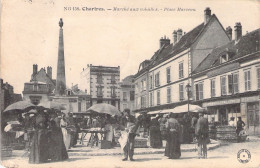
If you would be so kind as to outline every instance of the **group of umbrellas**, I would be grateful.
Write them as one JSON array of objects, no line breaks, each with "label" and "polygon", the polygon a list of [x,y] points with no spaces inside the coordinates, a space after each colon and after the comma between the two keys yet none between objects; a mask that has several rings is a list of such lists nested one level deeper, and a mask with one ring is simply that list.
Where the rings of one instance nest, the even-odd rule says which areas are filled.
[{"label": "group of umbrellas", "polygon": [[[57,102],[51,102],[43,104],[39,104],[38,106],[35,105],[30,102],[26,101],[19,101],[17,102],[12,104],[7,107],[4,111],[4,113],[6,113],[12,111],[29,111],[32,109],[39,107],[47,108],[51,108],[61,110],[65,110],[63,105]],[[156,111],[149,112],[146,114],[160,114],[175,113],[194,112],[201,112],[205,109],[197,105],[190,104],[186,104],[184,105],[178,106],[172,109],[168,109]],[[120,111],[116,107],[109,104],[103,103],[99,103],[101,104],[96,104],[90,107],[86,112],[91,112],[103,114],[108,114],[113,116],[117,115],[121,115]]]},{"label": "group of umbrellas", "polygon": [[[41,103],[38,105],[37,106],[28,101],[19,101],[17,102],[12,104],[7,107],[3,112],[4,113],[13,112],[11,111],[22,112],[27,112],[33,109],[38,108],[45,108],[61,110],[66,110],[64,106],[61,104],[57,102],[50,102],[44,103],[46,104]],[[106,114],[112,115],[112,116],[121,114],[117,107],[104,103],[99,103],[101,104],[96,104],[90,107],[86,112],[92,112]]]}]

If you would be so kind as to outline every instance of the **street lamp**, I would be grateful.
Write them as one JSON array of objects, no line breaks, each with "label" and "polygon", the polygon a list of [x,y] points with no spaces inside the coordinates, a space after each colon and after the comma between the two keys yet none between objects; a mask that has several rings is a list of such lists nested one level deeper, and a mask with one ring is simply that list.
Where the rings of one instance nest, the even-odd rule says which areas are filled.
[{"label": "street lamp", "polygon": [[189,114],[189,105],[190,95],[191,89],[191,85],[188,83],[185,87],[187,92],[188,102],[188,116]]}]

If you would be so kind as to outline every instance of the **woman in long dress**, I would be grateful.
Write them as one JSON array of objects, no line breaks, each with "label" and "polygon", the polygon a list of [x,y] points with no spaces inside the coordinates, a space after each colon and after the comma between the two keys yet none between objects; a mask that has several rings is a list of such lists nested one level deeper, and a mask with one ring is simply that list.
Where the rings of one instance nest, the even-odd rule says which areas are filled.
[{"label": "woman in long dress", "polygon": [[62,114],[62,120],[61,118],[60,124],[63,136],[63,140],[67,151],[70,147],[71,136],[70,134],[66,128],[68,125],[68,124],[67,120],[65,116],[65,113]]},{"label": "woman in long dress", "polygon": [[51,161],[60,161],[68,159],[68,155],[66,149],[63,139],[63,135],[61,130],[58,117],[56,113],[54,111],[51,115],[51,120],[50,118],[49,126],[51,131],[49,135],[49,153]]},{"label": "woman in long dress", "polygon": [[33,134],[31,146],[30,148],[29,163],[42,163],[47,162],[48,158],[48,150],[45,149],[48,149],[48,145],[47,140],[48,142],[47,133],[47,120],[45,115],[43,111],[39,111],[35,119],[34,128],[35,130]]},{"label": "woman in long dress", "polygon": [[158,120],[158,115],[157,117],[152,119],[150,123],[150,146],[153,148],[161,148],[162,146],[162,140],[160,128],[160,124]]},{"label": "woman in long dress", "polygon": [[176,159],[180,158],[181,154],[180,145],[180,129],[181,127],[177,120],[174,117],[172,113],[170,116],[170,117],[167,122],[166,126],[168,134],[166,146],[165,151],[165,156],[166,156],[170,159]]}]

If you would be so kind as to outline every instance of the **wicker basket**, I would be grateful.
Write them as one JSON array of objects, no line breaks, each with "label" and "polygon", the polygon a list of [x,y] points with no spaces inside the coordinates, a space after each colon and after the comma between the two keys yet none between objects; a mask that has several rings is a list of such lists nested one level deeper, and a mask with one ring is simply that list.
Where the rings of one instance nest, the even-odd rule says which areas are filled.
[{"label": "wicker basket", "polygon": [[11,157],[12,155],[12,147],[10,146],[3,146],[1,152],[2,152],[1,155],[3,157]]}]

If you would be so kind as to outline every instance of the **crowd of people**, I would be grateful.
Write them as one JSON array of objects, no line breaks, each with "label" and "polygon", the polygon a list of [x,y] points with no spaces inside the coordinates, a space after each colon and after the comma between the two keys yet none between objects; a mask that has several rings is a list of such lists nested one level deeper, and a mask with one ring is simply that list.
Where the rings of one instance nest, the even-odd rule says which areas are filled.
[{"label": "crowd of people", "polygon": [[[60,161],[68,159],[68,155],[67,151],[72,147],[76,145],[81,129],[96,128],[100,128],[106,130],[103,139],[111,142],[114,145],[119,143],[124,153],[123,161],[129,160],[133,161],[135,137],[139,134],[140,127],[144,132],[148,132],[150,143],[151,148],[163,148],[163,140],[166,140],[165,155],[170,159],[177,159],[181,157],[181,144],[198,143],[198,158],[207,158],[207,144],[209,141],[209,126],[208,119],[203,116],[203,113],[196,114],[198,113],[172,114],[157,115],[153,118],[145,113],[136,118],[128,112],[119,116],[113,116],[106,114],[92,115],[88,117],[82,117],[78,120],[74,118],[72,113],[68,113],[68,115],[59,111],[51,110],[44,110],[38,109],[36,113],[25,113],[23,116],[19,114],[17,119],[24,128],[24,133],[23,137],[28,144],[28,150],[30,151],[29,158],[29,163],[40,163],[52,161]],[[240,116],[236,124],[238,133],[242,130],[245,125]],[[232,118],[229,123],[233,125]]]}]

